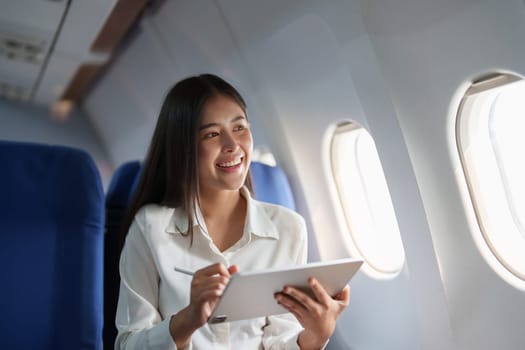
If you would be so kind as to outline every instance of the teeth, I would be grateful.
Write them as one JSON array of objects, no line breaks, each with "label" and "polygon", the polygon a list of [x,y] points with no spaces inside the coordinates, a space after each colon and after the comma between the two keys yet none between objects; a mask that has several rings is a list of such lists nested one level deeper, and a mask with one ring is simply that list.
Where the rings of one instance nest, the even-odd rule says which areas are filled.
[{"label": "teeth", "polygon": [[239,159],[228,162],[223,163],[219,163],[218,166],[223,167],[232,167],[237,165],[241,163],[241,159],[239,157]]}]

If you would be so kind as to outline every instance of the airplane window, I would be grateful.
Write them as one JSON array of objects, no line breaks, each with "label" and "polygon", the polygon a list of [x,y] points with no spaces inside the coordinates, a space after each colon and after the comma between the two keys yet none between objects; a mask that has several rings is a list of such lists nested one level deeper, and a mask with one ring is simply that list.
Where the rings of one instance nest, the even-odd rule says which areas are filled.
[{"label": "airplane window", "polygon": [[365,261],[364,271],[373,277],[384,278],[392,277],[401,271],[405,260],[405,256],[398,225],[384,174],[374,141],[367,130],[354,123],[346,123],[337,127],[332,137],[330,149],[331,157],[331,169],[337,192],[338,199],[348,231],[348,246]]},{"label": "airplane window", "polygon": [[478,242],[483,242],[489,249],[491,253],[503,267],[521,280],[525,280],[525,181],[525,164],[523,154],[525,147],[525,139],[523,135],[525,128],[525,81],[518,77],[510,75],[498,75],[473,84],[466,94],[462,101],[456,126],[457,145],[470,196],[476,216],[480,236]]}]

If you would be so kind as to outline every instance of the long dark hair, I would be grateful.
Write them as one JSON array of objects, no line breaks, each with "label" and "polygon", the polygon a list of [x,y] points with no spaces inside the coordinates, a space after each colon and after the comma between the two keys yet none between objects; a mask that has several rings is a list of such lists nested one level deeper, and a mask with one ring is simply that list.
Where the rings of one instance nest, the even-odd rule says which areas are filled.
[{"label": "long dark hair", "polygon": [[[181,234],[193,235],[193,216],[198,198],[197,135],[202,110],[206,102],[211,98],[218,95],[224,95],[235,101],[246,114],[246,104],[239,92],[231,85],[220,77],[210,74],[205,74],[187,78],[175,84],[169,91],[165,97],[142,169],[140,180],[122,226],[121,247],[135,215],[142,206],[152,203],[185,210],[188,222],[188,231]],[[245,184],[252,192],[251,174],[249,170]]]}]

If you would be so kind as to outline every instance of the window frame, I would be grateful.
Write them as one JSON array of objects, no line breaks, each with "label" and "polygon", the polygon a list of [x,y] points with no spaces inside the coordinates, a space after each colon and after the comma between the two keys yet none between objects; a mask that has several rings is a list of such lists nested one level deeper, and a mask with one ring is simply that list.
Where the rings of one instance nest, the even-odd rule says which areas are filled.
[{"label": "window frame", "polygon": [[[362,258],[364,262],[362,269],[364,273],[373,278],[378,279],[391,279],[397,276],[403,270],[406,263],[406,256],[398,224],[386,178],[375,142],[371,134],[367,129],[356,122],[346,120],[332,127],[328,134],[329,140],[327,149],[328,157],[327,156],[329,173],[328,179],[332,188],[332,201],[337,211],[340,226],[343,226],[343,241],[350,252],[352,256]],[[364,132],[373,144],[375,153],[381,173],[380,175],[387,193],[386,199],[390,202],[384,204],[391,209],[391,216],[395,225],[394,231],[389,239],[392,241],[396,240],[393,250],[397,244],[398,251],[394,251],[391,255],[398,254],[396,258],[391,258],[389,262],[393,264],[387,268],[373,260],[373,256],[378,254],[371,254],[372,258],[365,251],[370,249],[370,245],[365,249],[362,248],[363,242],[359,238],[352,221],[353,213],[349,213],[348,205],[344,203],[342,184],[340,182],[340,175],[338,175],[338,167],[335,163],[338,156],[336,149],[336,138],[345,133],[350,132]],[[361,170],[357,171],[364,192],[366,193],[365,177],[362,170],[362,164],[359,164],[358,145],[348,152],[353,154],[352,161],[356,168]],[[362,135],[355,135],[354,145],[356,145]],[[368,207],[370,214],[371,202],[367,200],[366,207]],[[381,248],[375,248],[380,252]],[[370,216],[377,216],[372,213]]]},{"label": "window frame", "polygon": [[[506,86],[524,80],[520,76],[508,73],[491,73],[474,80],[461,99],[455,117],[454,131],[455,139],[455,150],[459,157],[459,162],[462,172],[462,181],[466,187],[467,203],[473,210],[473,218],[475,222],[471,222],[471,229],[475,240],[485,259],[498,275],[508,282],[516,286],[521,286],[525,280],[525,270],[521,271],[510,263],[511,258],[508,251],[502,251],[500,243],[495,243],[495,235],[486,226],[494,225],[482,213],[491,207],[483,201],[482,189],[476,188],[476,183],[485,180],[477,180],[473,170],[469,166],[471,160],[467,160],[467,151],[463,139],[472,137],[469,130],[463,130],[463,124],[469,124],[471,118],[476,118],[473,114],[475,109],[486,110],[481,104],[491,104],[489,109],[493,109],[502,88]],[[485,166],[496,166],[492,170],[498,172],[501,182],[496,186],[501,186],[508,205],[513,206],[509,201],[508,183],[505,182],[499,162],[493,139],[489,136],[489,142],[494,154],[495,164],[489,164]],[[489,125],[493,115],[487,114],[487,134],[491,133]],[[510,215],[513,219],[514,225],[516,225],[515,211],[509,210]],[[486,175],[476,176],[480,179]],[[468,144],[472,143],[469,139]]]}]

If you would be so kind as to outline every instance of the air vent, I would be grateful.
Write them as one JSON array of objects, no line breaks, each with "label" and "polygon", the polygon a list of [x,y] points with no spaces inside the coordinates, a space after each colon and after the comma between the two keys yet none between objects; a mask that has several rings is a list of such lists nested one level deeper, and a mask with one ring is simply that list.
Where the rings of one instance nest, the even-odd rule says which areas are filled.
[{"label": "air vent", "polygon": [[44,50],[46,45],[46,41],[39,41],[27,39],[1,33],[0,34],[0,56],[6,57],[7,59],[37,64],[42,62],[44,58]]},{"label": "air vent", "polygon": [[0,81],[0,98],[5,98],[9,100],[20,101],[27,101],[30,95],[30,91],[26,88],[19,86]]}]

